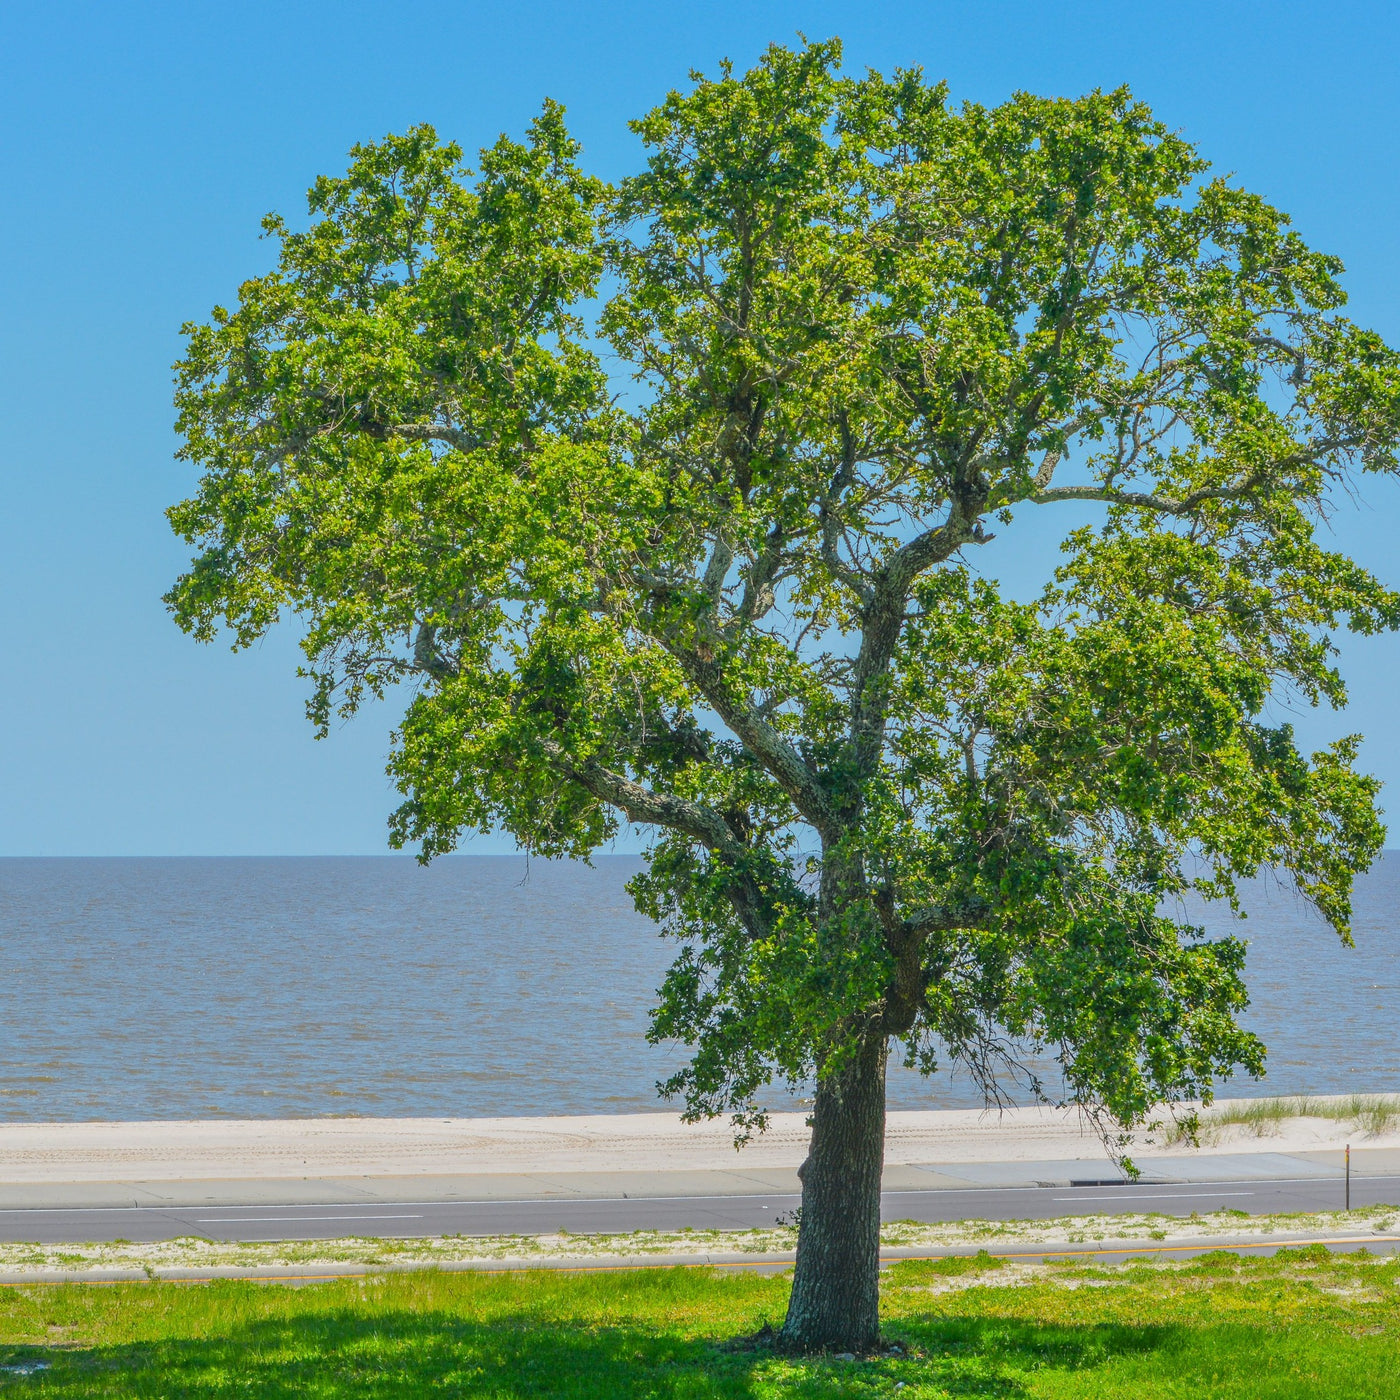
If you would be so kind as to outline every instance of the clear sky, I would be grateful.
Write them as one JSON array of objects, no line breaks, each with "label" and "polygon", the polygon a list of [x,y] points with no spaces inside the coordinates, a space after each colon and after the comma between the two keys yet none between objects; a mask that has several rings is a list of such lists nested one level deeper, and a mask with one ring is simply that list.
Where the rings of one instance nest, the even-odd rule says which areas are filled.
[{"label": "clear sky", "polygon": [[[318,744],[303,717],[290,631],[241,656],[191,643],[170,622],[159,599],[184,560],[161,512],[193,483],[173,454],[169,366],[180,352],[179,330],[270,262],[257,222],[271,208],[296,216],[313,177],[342,170],[349,146],[426,119],[470,150],[523,127],[546,95],[562,100],[597,172],[615,178],[634,166],[638,149],[624,122],[725,55],[746,66],[768,41],[842,36],[850,68],[921,65],[963,97],[995,102],[1018,88],[1066,96],[1126,82],[1222,169],[1290,212],[1307,239],[1345,259],[1353,317],[1400,341],[1400,97],[1396,10],[1385,3],[944,3],[940,0],[850,0],[846,3],[609,3],[599,0],[386,4],[331,0],[86,4],[13,0],[1,8],[0,453],[0,854],[371,853],[385,849],[385,817],[396,799],[382,772],[393,713],[370,713]],[[1366,732],[1368,766],[1400,791],[1400,639],[1348,644],[1353,703],[1341,727]],[[1400,491],[1381,484],[1333,525],[1338,536],[1392,584],[1400,583]],[[1303,732],[1321,739],[1339,725],[1304,714]]]}]

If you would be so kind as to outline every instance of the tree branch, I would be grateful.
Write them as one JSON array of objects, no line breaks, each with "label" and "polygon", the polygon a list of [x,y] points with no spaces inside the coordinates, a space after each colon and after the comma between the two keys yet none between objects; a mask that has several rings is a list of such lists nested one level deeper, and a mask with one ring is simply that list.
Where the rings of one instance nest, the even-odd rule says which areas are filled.
[{"label": "tree branch", "polygon": [[918,936],[933,932],[948,932],[971,928],[983,928],[987,926],[990,909],[984,902],[977,900],[953,906],[938,905],[924,907],[905,917],[899,925],[900,932],[906,937]]},{"label": "tree branch", "polygon": [[559,743],[548,738],[540,740],[542,749],[561,773],[577,782],[599,800],[617,808],[636,824],[659,826],[682,832],[729,859],[736,860],[744,856],[744,848],[719,812],[700,803],[671,794],[657,792],[592,760],[580,763],[573,760]]},{"label": "tree branch", "polygon": [[1042,492],[1049,488],[1055,471],[1062,456],[1061,450],[1055,449],[1046,452],[1034,479],[1034,484],[1038,493]]},{"label": "tree branch", "polygon": [[[913,1026],[926,1002],[928,975],[922,959],[930,933],[955,931],[986,926],[989,909],[983,901],[975,900],[952,906],[928,906],[893,924],[891,902],[886,895],[886,907],[879,910],[886,929],[885,943],[894,961],[893,976],[885,991],[881,1020],[887,1034],[903,1035]],[[883,903],[876,893],[877,908]]]},{"label": "tree branch", "polygon": [[438,652],[436,646],[437,627],[424,621],[418,626],[413,644],[413,664],[415,668],[437,679],[446,679],[457,675],[457,669]]},{"label": "tree branch", "polygon": [[747,870],[749,851],[720,813],[702,803],[656,791],[594,761],[575,763],[560,744],[550,739],[541,739],[541,746],[560,773],[576,782],[600,801],[619,809],[635,824],[663,827],[692,837],[727,863],[726,895],[750,937],[763,936],[769,928],[762,891]]},{"label": "tree branch", "polygon": [[718,607],[723,593],[725,581],[734,558],[734,551],[725,535],[723,522],[717,527],[709,560],[702,578],[702,588],[714,607]]},{"label": "tree branch", "polygon": [[1177,499],[1150,492],[1121,491],[1107,486],[1058,487],[1038,492],[1028,498],[1033,504],[1045,504],[1067,501],[1093,501],[1155,511],[1176,516],[1185,516],[1207,501],[1240,499],[1262,485],[1270,474],[1306,464],[1315,464],[1333,452],[1352,450],[1358,446],[1358,438],[1328,437],[1311,444],[1306,450],[1290,455],[1266,468],[1259,467],[1237,485],[1199,488]]},{"label": "tree branch", "polygon": [[775,587],[781,575],[784,535],[780,526],[775,525],[770,531],[761,550],[752,560],[744,578],[744,591],[735,619],[747,624],[759,621],[775,604]]},{"label": "tree branch", "polygon": [[410,424],[385,425],[380,432],[371,435],[387,438],[396,437],[409,441],[426,442],[442,442],[461,452],[470,452],[481,446],[480,440],[460,429],[445,425],[431,424]]},{"label": "tree branch", "polygon": [[1293,367],[1288,380],[1296,387],[1303,385],[1306,381],[1307,363],[1304,350],[1272,335],[1260,334],[1246,337],[1246,342],[1256,349],[1272,349],[1293,360]]},{"label": "tree branch", "polygon": [[990,492],[986,482],[979,477],[974,482],[957,485],[944,523],[919,535],[897,550],[875,577],[871,599],[863,610],[861,644],[853,672],[852,714],[850,736],[855,762],[851,774],[857,785],[874,770],[883,744],[887,698],[881,679],[886,673],[904,623],[910,587],[920,572],[951,557],[963,544],[987,541],[978,519]]},{"label": "tree branch", "polygon": [[763,765],[794,804],[801,816],[826,838],[836,831],[836,819],[827,794],[818,782],[816,774],[793,747],[750,701],[737,699],[726,684],[719,664],[663,634],[659,640],[679,663],[707,701],[732,732]]},{"label": "tree branch", "polygon": [[1142,492],[1122,491],[1106,487],[1060,487],[1035,493],[1029,499],[1036,504],[1048,504],[1065,501],[1091,501],[1149,510],[1178,517],[1188,515],[1198,506],[1208,501],[1240,499],[1261,484],[1263,473],[1257,472],[1235,487],[1201,488],[1178,499]]},{"label": "tree branch", "polygon": [[[650,631],[685,671],[687,677],[732,732],[762,764],[795,805],[800,815],[826,837],[835,832],[835,819],[828,796],[818,782],[816,774],[796,750],[762,714],[756,705],[735,695],[727,683],[719,658],[727,648],[726,638],[704,621],[687,618],[688,625],[698,631],[705,644],[704,649],[684,644],[679,627],[658,617]],[[657,599],[685,592],[685,584],[638,572],[634,576]]]},{"label": "tree branch", "polygon": [[841,460],[828,488],[823,494],[819,508],[820,548],[819,555],[832,577],[852,591],[863,606],[868,606],[873,595],[869,582],[839,557],[840,520],[835,508],[843,492],[854,482],[857,464],[857,447],[850,428],[848,414],[843,410],[838,416],[842,445]]}]

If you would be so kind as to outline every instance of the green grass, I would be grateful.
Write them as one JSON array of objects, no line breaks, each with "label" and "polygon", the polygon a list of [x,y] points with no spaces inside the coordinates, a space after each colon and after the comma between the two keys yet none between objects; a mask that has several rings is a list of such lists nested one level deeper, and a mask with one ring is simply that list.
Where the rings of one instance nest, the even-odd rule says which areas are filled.
[{"label": "green grass", "polygon": [[[1369,1136],[1385,1135],[1400,1126],[1400,1097],[1355,1094],[1348,1096],[1317,1097],[1307,1095],[1236,1102],[1204,1113],[1200,1116],[1200,1134],[1203,1144],[1209,1141],[1211,1131],[1230,1126],[1245,1126],[1261,1137],[1276,1133],[1286,1120],[1309,1117],[1351,1123],[1359,1133]],[[1168,1142],[1181,1142],[1186,1136],[1183,1128],[1168,1133]]]},{"label": "green grass", "polygon": [[788,1280],[677,1269],[622,1273],[404,1274],[294,1288],[254,1283],[31,1286],[0,1292],[0,1365],[48,1363],[27,1375],[0,1372],[0,1394],[57,1397],[492,1397],[573,1397],[577,1400],[765,1400],[769,1397],[973,1397],[1120,1400],[1213,1397],[1259,1400],[1400,1397],[1400,1262],[1365,1255],[1332,1256],[1317,1247],[1258,1261],[1220,1252],[1184,1264],[1146,1260],[1112,1268],[1085,1267],[1081,1260],[1040,1265],[981,1258],[897,1263],[884,1276],[885,1331],[908,1351],[871,1360],[791,1359],[727,1344],[782,1317]]}]

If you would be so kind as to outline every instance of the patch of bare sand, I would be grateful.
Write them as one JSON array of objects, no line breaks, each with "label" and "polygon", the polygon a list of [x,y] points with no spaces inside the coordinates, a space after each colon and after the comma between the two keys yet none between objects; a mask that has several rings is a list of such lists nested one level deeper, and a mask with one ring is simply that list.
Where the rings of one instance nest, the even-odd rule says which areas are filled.
[{"label": "patch of bare sand", "polygon": [[[795,1169],[805,1156],[809,1131],[802,1113],[774,1114],[769,1129],[737,1152],[727,1121],[688,1125],[673,1113],[562,1117],[450,1119],[329,1118],[298,1120],[211,1120],[162,1122],[0,1123],[0,1183],[306,1178],[310,1177],[454,1175],[542,1172],[733,1170],[737,1165]],[[1001,1113],[965,1110],[890,1113],[885,1157],[888,1166],[1053,1160],[1103,1160],[1103,1150],[1090,1124],[1072,1110],[1016,1108]],[[1400,1130],[1367,1137],[1345,1120],[1301,1116],[1266,1125],[1263,1133],[1250,1124],[1215,1128],[1201,1149],[1171,1141],[1163,1129],[1139,1131],[1130,1150],[1139,1155],[1190,1158],[1200,1152],[1312,1152],[1337,1149],[1348,1143],[1376,1147],[1400,1147]]]}]

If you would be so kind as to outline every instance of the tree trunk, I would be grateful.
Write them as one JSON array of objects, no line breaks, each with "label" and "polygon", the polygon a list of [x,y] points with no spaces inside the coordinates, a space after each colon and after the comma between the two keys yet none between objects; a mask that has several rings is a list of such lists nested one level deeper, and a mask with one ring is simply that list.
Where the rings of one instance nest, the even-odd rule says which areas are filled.
[{"label": "tree trunk", "polygon": [[793,1351],[869,1351],[879,1338],[878,1295],[880,1200],[884,1145],[887,1040],[879,1035],[838,1073],[819,1083],[815,1099],[811,1146],[802,1170],[802,1206],[794,1282],[781,1339]]}]

